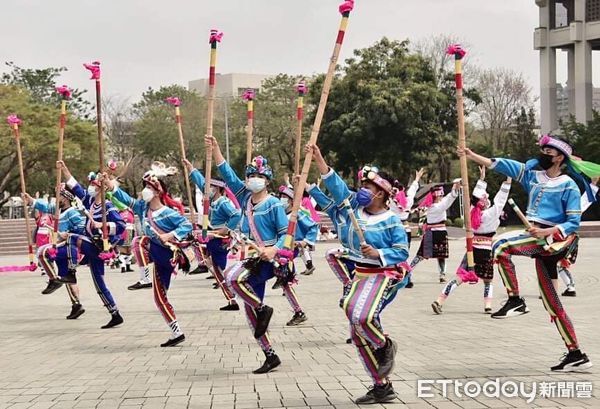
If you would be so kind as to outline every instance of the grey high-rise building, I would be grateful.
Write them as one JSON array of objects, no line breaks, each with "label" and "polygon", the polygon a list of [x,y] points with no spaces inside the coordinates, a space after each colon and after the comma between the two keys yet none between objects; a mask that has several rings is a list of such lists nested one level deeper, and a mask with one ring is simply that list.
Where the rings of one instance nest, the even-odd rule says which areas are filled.
[{"label": "grey high-rise building", "polygon": [[[592,118],[594,91],[592,83],[592,50],[600,50],[600,0],[534,0],[539,9],[539,27],[535,29],[534,40],[534,47],[540,53],[541,131],[545,133],[557,129],[559,116],[559,101],[563,106],[560,115],[564,117],[564,108],[568,108],[568,113],[574,115],[577,121],[584,123]],[[566,98],[558,96],[558,91],[556,75],[556,49],[567,51],[568,69],[567,85],[564,94]]]}]

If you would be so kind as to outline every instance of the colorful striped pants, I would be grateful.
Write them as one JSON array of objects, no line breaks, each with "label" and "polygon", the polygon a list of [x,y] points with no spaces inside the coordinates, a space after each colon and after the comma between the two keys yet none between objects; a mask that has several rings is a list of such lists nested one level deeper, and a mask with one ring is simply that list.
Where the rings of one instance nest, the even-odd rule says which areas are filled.
[{"label": "colorful striped pants", "polygon": [[342,284],[345,287],[350,285],[354,276],[354,263],[348,260],[341,257],[343,253],[343,248],[335,248],[333,249],[327,250],[325,257],[326,261],[336,277]]},{"label": "colorful striped pants", "polygon": [[[71,234],[68,240],[69,245],[76,246],[77,250],[84,255],[90,268],[95,288],[103,304],[111,314],[119,310],[118,309],[117,305],[109,289],[106,285],[104,278],[104,271],[105,265],[103,260],[99,258],[100,251],[89,237],[81,235]],[[57,263],[59,266],[59,275],[61,270],[61,266]]]},{"label": "colorful striped pants", "polygon": [[[256,310],[263,306],[266,282],[270,279],[274,277],[274,267],[272,263],[261,261],[258,265],[258,271],[252,273],[244,267],[244,262],[240,261],[231,266],[225,273],[226,281],[233,293],[244,301],[244,308],[250,328],[253,334],[256,327]],[[265,353],[272,350],[272,346],[267,332],[257,340],[258,344]]]},{"label": "colorful striped pants", "polygon": [[[177,319],[172,305],[167,297],[167,293],[170,287],[171,277],[174,271],[174,267],[171,262],[174,253],[169,249],[150,240],[149,251],[149,261],[154,263],[153,276],[153,294],[156,307],[175,336],[180,335],[175,333],[180,331],[177,323]],[[176,329],[173,328],[175,325]]]},{"label": "colorful striped pants", "polygon": [[[74,246],[68,245],[64,242],[57,244],[55,257],[51,257],[49,253],[53,246],[52,244],[47,244],[39,247],[37,256],[43,269],[51,280],[57,279],[57,273],[54,266],[54,262],[57,262],[58,271],[58,275],[63,276],[67,274],[69,269],[74,269],[77,263],[77,250]],[[78,297],[79,291],[77,284],[67,284],[65,286],[70,300],[72,304],[80,304],[79,295]]]},{"label": "colorful striped pants", "polygon": [[132,248],[133,252],[139,271],[140,276],[139,281],[141,283],[149,283],[151,282],[149,266],[152,262],[149,251],[150,242],[151,240],[149,236],[135,236],[132,241]]},{"label": "colorful striped pants", "polygon": [[349,321],[352,340],[358,351],[360,360],[376,385],[384,384],[384,379],[378,375],[378,363],[374,352],[386,345],[386,338],[380,322],[380,314],[384,306],[386,296],[391,287],[390,279],[381,274],[371,274],[367,276],[356,275],[349,293],[344,302],[343,308]]},{"label": "colorful striped pants", "polygon": [[[569,350],[578,348],[578,343],[573,325],[562,304],[552,282],[552,277],[556,277],[557,264],[564,256],[564,252],[555,253],[545,250],[543,244],[540,244],[540,240],[526,233],[517,233],[512,236],[502,236],[494,242],[492,251],[505,287],[509,296],[519,296],[519,290],[518,281],[514,264],[510,258],[514,255],[531,257],[535,259],[535,266],[537,274],[540,293],[545,307]],[[572,236],[566,240],[573,240]]]},{"label": "colorful striped pants", "polygon": [[224,296],[228,302],[232,302],[236,298],[227,285],[223,272],[225,271],[227,263],[228,251],[223,242],[224,239],[216,238],[208,241],[206,247],[206,251],[210,257],[210,261],[209,266]]}]

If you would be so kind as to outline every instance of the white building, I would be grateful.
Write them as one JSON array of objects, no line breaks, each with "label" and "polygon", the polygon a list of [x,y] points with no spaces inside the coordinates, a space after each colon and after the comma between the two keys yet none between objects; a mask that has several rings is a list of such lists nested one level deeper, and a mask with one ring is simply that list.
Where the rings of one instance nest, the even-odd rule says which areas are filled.
[{"label": "white building", "polygon": [[[216,94],[220,97],[236,97],[241,95],[247,89],[251,88],[258,92],[259,92],[263,81],[268,78],[272,77],[271,75],[259,74],[229,73],[231,74],[216,74]],[[189,90],[197,92],[199,95],[204,96],[208,93],[208,79],[199,79],[195,80],[189,81],[188,86]]]},{"label": "white building", "polygon": [[589,121],[592,117],[593,88],[592,83],[592,50],[600,50],[600,0],[534,0],[539,9],[539,27],[535,29],[534,40],[534,48],[540,52],[541,132],[550,132],[558,128],[557,89],[556,72],[556,49],[567,51],[568,65],[568,75],[566,91],[568,103],[568,112],[574,115],[577,121],[583,123]]}]

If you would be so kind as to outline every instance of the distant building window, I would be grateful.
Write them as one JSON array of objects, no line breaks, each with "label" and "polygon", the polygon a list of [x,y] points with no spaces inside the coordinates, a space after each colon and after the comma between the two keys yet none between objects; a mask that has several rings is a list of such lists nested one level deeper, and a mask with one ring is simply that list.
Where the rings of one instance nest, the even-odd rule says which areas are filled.
[{"label": "distant building window", "polygon": [[586,4],[586,21],[600,21],[600,0],[588,0]]},{"label": "distant building window", "polygon": [[575,11],[574,0],[551,0],[550,7],[552,28],[554,29],[568,27],[574,19]]}]

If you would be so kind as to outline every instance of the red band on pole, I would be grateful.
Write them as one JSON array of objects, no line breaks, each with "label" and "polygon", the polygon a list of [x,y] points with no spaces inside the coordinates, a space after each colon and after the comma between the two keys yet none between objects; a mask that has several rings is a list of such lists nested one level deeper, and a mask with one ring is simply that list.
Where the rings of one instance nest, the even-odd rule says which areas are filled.
[{"label": "red band on pole", "polygon": [[473,252],[473,237],[467,237],[466,240],[466,248],[467,252]]},{"label": "red band on pole", "polygon": [[254,117],[254,111],[247,111],[247,118],[248,120],[252,120]]},{"label": "red band on pole", "polygon": [[287,235],[293,235],[295,234],[296,226],[296,222],[289,221],[291,222],[288,224]]},{"label": "red band on pole", "polygon": [[463,81],[462,74],[455,74],[455,78],[456,88],[458,91],[459,89],[462,90],[463,86]]},{"label": "red band on pole", "polygon": [[60,118],[60,122],[59,126],[62,128],[64,128],[66,124],[66,115],[61,115]]},{"label": "red band on pole", "polygon": [[213,66],[211,66],[209,70],[209,84],[210,86],[214,86],[216,84],[215,77],[216,68]]},{"label": "red band on pole", "polygon": [[298,120],[302,120],[303,118],[303,110],[302,108],[298,108],[297,111],[297,118]]},{"label": "red band on pole", "polygon": [[209,214],[209,199],[207,198],[206,197],[203,201],[203,215],[205,215]]},{"label": "red band on pole", "polygon": [[176,123],[178,124],[182,123],[181,116],[177,115],[176,116]]},{"label": "red band on pole", "polygon": [[336,38],[336,43],[341,45],[343,42],[345,34],[345,31],[341,30],[338,33],[337,40]]}]

